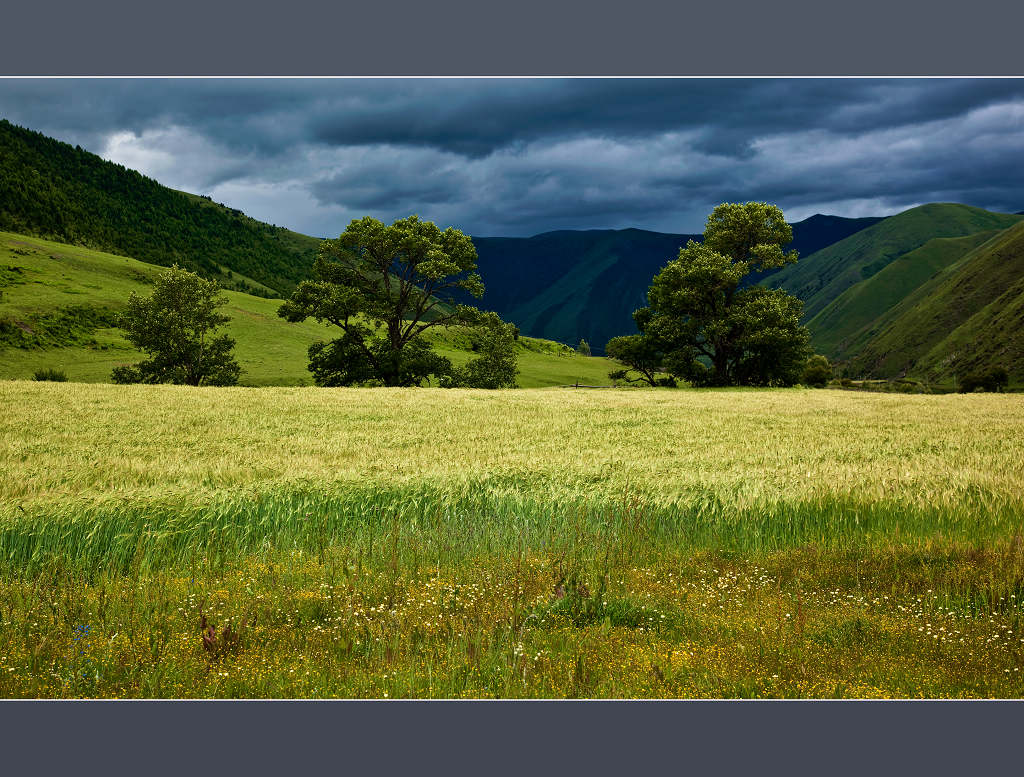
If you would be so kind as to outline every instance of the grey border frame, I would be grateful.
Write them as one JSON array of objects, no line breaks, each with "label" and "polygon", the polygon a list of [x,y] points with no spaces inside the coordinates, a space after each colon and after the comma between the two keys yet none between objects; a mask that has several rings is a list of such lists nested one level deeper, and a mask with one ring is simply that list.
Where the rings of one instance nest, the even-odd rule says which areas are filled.
[{"label": "grey border frame", "polygon": [[[513,76],[1018,76],[1024,73],[1019,41],[1024,9],[999,0],[835,3],[807,1],[691,3],[531,0],[499,5],[460,0],[424,4],[408,0],[327,5],[309,0],[158,4],[97,0],[91,3],[8,4],[0,13],[5,33],[0,51],[1,76],[266,76],[330,75]],[[0,702],[0,735],[9,769],[27,765],[35,774],[64,771],[173,772],[224,769],[301,774],[305,771],[542,772],[733,772],[742,769],[829,772],[983,773],[1018,761],[1020,702],[454,702],[25,702]]]}]

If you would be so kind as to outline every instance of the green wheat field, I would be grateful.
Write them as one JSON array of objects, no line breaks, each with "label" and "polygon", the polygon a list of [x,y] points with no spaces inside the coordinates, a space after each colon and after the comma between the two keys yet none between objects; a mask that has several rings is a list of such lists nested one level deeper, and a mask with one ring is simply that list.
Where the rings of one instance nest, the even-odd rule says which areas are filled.
[{"label": "green wheat field", "polygon": [[0,697],[1024,697],[1024,401],[1017,395],[898,395],[819,390],[478,390],[130,387],[6,380],[0,391]]}]

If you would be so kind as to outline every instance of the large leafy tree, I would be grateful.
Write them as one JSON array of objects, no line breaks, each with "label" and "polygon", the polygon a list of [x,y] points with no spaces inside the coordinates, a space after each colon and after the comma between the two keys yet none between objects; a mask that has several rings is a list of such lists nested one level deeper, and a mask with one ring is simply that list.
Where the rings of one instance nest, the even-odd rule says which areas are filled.
[{"label": "large leafy tree", "polygon": [[[797,259],[796,251],[784,252],[783,247],[792,240],[792,231],[778,207],[764,203],[718,205],[707,219],[703,242],[690,241],[654,278],[648,294],[649,307],[634,314],[641,332],[632,350],[648,358],[661,356],[660,364],[647,364],[647,373],[660,370],[699,386],[758,385],[767,386],[792,385],[799,380],[807,359],[809,334],[801,324],[802,302],[785,291],[754,286],[743,289],[744,279],[752,272],[780,267]],[[639,371],[636,364],[620,359]]]},{"label": "large leafy tree", "polygon": [[479,298],[485,290],[476,268],[477,253],[470,238],[457,229],[442,229],[413,215],[387,225],[371,217],[352,221],[337,240],[323,240],[314,267],[314,279],[302,282],[278,311],[283,318],[295,322],[311,317],[340,327],[342,336],[328,343],[316,343],[309,348],[310,369],[318,385],[343,386],[368,383],[389,386],[414,386],[433,377],[443,385],[465,385],[456,375],[449,360],[433,352],[421,335],[435,326],[489,326],[490,320],[474,308],[459,303],[454,295],[460,291]]},{"label": "large leafy tree", "polygon": [[118,322],[131,343],[148,354],[149,358],[135,365],[119,366],[113,370],[112,379],[115,383],[172,383],[190,385],[235,385],[241,371],[231,352],[236,342],[226,334],[216,335],[215,331],[231,319],[217,310],[227,303],[218,284],[174,265],[159,275],[155,283],[152,295],[145,297],[132,293]]}]

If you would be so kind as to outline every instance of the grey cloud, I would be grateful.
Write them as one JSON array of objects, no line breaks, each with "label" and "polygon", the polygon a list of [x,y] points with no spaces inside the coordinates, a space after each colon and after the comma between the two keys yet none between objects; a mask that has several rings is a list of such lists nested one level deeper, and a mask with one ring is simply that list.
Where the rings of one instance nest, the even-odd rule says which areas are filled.
[{"label": "grey cloud", "polygon": [[226,197],[258,218],[316,234],[338,234],[348,218],[369,214],[389,219],[415,212],[474,234],[532,234],[550,229],[643,227],[678,232],[700,231],[705,213],[718,202],[764,198],[808,215],[816,206],[897,209],[906,204],[943,199],[1008,210],[1024,209],[1024,190],[1015,162],[1024,150],[1024,80],[874,79],[743,79],[197,80],[11,80],[0,80],[0,116],[128,163],[174,187]]}]

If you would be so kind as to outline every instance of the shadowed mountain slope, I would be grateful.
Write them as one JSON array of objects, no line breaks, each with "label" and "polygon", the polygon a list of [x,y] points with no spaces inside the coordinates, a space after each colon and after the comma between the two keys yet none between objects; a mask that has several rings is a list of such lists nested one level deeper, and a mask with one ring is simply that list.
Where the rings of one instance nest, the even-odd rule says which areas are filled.
[{"label": "shadowed mountain slope", "polygon": [[765,285],[786,289],[804,301],[805,320],[811,320],[849,288],[875,275],[891,263],[935,238],[960,237],[990,230],[1004,229],[1020,221],[1020,215],[995,213],[967,205],[943,203],[934,203],[920,206],[890,217],[822,249],[766,279]]},{"label": "shadowed mountain slope", "polygon": [[[526,333],[572,344],[584,338],[599,352],[611,337],[635,332],[632,311],[646,305],[646,294],[654,275],[690,240],[699,240],[701,235],[662,233],[636,229],[617,230],[555,231],[528,238],[473,238],[479,255],[479,267],[487,289],[481,305],[517,323]],[[793,225],[794,239],[790,246],[805,256],[880,221],[876,218],[847,219],[841,217],[817,215]],[[771,274],[751,277],[751,283]]]},{"label": "shadowed mountain slope", "polygon": [[894,377],[909,374],[940,382],[951,382],[954,375],[1000,366],[1006,368],[1014,382],[1024,381],[1024,222],[999,233],[935,275],[891,310],[875,335],[866,341],[850,359],[849,372],[879,377]]}]

